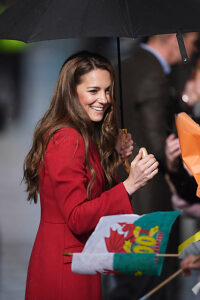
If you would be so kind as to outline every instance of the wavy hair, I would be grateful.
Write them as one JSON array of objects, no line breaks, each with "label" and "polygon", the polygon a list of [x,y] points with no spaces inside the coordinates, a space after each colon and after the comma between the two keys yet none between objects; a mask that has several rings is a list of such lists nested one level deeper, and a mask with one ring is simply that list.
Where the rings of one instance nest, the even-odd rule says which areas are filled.
[{"label": "wavy hair", "polygon": [[[86,154],[86,163],[91,173],[91,180],[88,185],[87,190],[88,199],[90,199],[92,186],[96,177],[96,173],[91,163],[89,156],[90,149],[89,144],[90,136],[94,137],[98,137],[100,144],[99,152],[101,160],[101,164],[105,174],[106,180],[106,190],[115,185],[115,175],[119,162],[119,157],[115,148],[118,131],[117,127],[116,106],[114,94],[114,84],[115,80],[114,69],[108,60],[97,54],[83,51],[74,55],[67,59],[61,68],[49,108],[37,125],[34,133],[32,146],[24,161],[24,179],[27,186],[28,200],[33,200],[36,204],[38,198],[39,176],[41,170],[44,154],[49,141],[57,131],[63,127],[70,126],[77,130],[82,136],[84,141]],[[95,69],[101,69],[106,70],[110,73],[111,79],[111,91],[110,89],[111,104],[105,113],[103,120],[99,123],[92,122],[80,103],[77,94],[77,85],[81,83],[81,77]]]}]

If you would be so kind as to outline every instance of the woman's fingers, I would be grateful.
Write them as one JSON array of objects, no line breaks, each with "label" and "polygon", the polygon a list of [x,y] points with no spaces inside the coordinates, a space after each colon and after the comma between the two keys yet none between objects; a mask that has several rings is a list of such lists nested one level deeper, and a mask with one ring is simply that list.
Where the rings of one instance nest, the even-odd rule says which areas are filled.
[{"label": "woman's fingers", "polygon": [[131,134],[129,133],[127,133],[126,139],[127,141],[132,140]]},{"label": "woman's fingers", "polygon": [[[142,154],[140,151],[139,153],[133,161],[132,160],[131,167],[135,168],[136,165],[140,172],[144,174],[144,176],[148,176],[152,174],[157,174],[158,170],[157,171],[159,163],[158,162],[152,154],[147,155],[145,158],[142,158]],[[153,171],[157,170],[156,171],[156,172]]]},{"label": "woman's fingers", "polygon": [[151,167],[146,170],[145,171],[145,175],[146,173],[149,179],[150,179],[154,177],[158,172],[158,162],[155,162]]},{"label": "woman's fingers", "polygon": [[126,158],[127,156],[127,158],[131,156],[133,150],[133,146],[130,146],[130,147],[126,149],[122,149],[120,152],[121,159],[122,158]]},{"label": "woman's fingers", "polygon": [[156,160],[153,154],[149,154],[147,155],[143,158],[141,159],[140,164],[143,165],[147,165],[145,164],[149,165],[154,162],[156,161]]},{"label": "woman's fingers", "polygon": [[133,149],[128,150],[130,151],[125,151],[125,152],[121,154],[121,158],[127,158],[131,156],[132,152]]},{"label": "woman's fingers", "polygon": [[153,178],[158,172],[158,168],[156,167],[152,172],[150,175],[150,178]]},{"label": "woman's fingers", "polygon": [[[118,139],[116,147],[117,151],[122,159],[130,157],[132,153],[134,146],[133,148],[133,143],[134,143],[130,133],[126,133],[128,134],[126,136],[122,134],[122,131],[120,130],[118,135]],[[120,144],[119,142],[120,140]]]},{"label": "woman's fingers", "polygon": [[156,166],[158,163],[156,159],[154,156],[155,155],[149,154],[143,158],[142,157],[143,153],[141,149],[139,152],[133,161],[132,160],[133,165],[138,164],[138,166],[140,166],[143,170],[148,168],[154,164],[156,161]]},{"label": "woman's fingers", "polygon": [[155,158],[152,154],[147,155],[145,158],[140,159],[140,162],[139,160],[138,165],[141,169],[143,171],[146,173],[150,172],[153,170],[151,169],[157,168],[159,164]]},{"label": "woman's fingers", "polygon": [[131,166],[135,166],[138,162],[139,164],[140,159],[141,161],[142,155],[142,151],[139,151],[139,152],[135,157],[133,161],[131,162]]},{"label": "woman's fingers", "polygon": [[144,171],[144,175],[148,176],[147,177],[147,179],[150,179],[154,177],[158,172],[158,167],[159,163],[157,162],[155,158],[150,159],[145,165],[142,166],[142,167]]}]

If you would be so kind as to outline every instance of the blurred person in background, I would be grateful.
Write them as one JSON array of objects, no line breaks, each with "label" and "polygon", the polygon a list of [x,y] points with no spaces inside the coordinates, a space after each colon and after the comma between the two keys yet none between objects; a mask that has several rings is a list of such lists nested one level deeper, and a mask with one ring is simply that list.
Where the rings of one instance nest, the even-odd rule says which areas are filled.
[{"label": "blurred person in background", "polygon": [[[171,66],[181,62],[181,56],[175,33],[166,35],[156,35],[148,38],[147,42],[139,47],[136,55],[124,61],[122,77],[124,80],[123,84],[124,98],[124,113],[125,126],[131,133],[134,141],[138,146],[143,145],[151,153],[155,154],[159,162],[159,167],[160,171],[158,176],[146,187],[136,193],[134,203],[134,208],[136,213],[147,213],[159,210],[167,210],[171,209],[170,197],[170,193],[164,177],[166,169],[165,142],[168,135],[172,132],[174,125],[174,117],[176,113],[181,111],[181,99],[174,88],[170,80]],[[189,58],[196,50],[196,42],[198,38],[198,33],[188,33],[183,36]]]},{"label": "blurred person in background", "polygon": [[175,135],[176,134],[172,134],[167,137],[165,149],[167,165],[168,170],[166,174],[166,179],[169,186],[172,194],[171,198],[173,207],[176,210],[182,209],[182,215],[198,219],[200,216],[200,198],[196,196],[197,184],[195,179],[187,168],[184,164],[181,158],[181,152],[179,140]]},{"label": "blurred person in background", "polygon": [[[135,148],[143,146],[151,153],[154,153],[159,162],[159,173],[149,184],[136,192],[134,196],[133,209],[136,214],[150,213],[156,211],[161,211],[172,210],[171,197],[171,192],[165,178],[167,169],[165,151],[165,142],[168,135],[172,132],[174,124],[174,115],[182,109],[180,106],[180,98],[173,86],[170,80],[171,67],[176,64],[181,62],[181,57],[177,39],[175,34],[149,36],[146,43],[141,43],[133,55],[123,61],[122,66],[122,81],[124,105],[124,122],[125,126],[132,135],[135,144]],[[160,278],[149,276],[143,276],[139,278],[113,276],[112,287],[109,292],[109,300],[121,299],[134,300],[139,298],[153,288],[174,271],[177,266],[172,262],[168,261],[164,266],[164,271]],[[178,291],[177,286],[173,283],[157,292],[153,297],[154,300],[161,299],[173,299]],[[199,36],[198,33],[185,33],[184,38],[185,45],[189,58],[196,50],[196,42]],[[171,242],[168,248],[168,252],[172,252],[177,251],[179,226],[177,221],[172,231]]]},{"label": "blurred person in background", "polygon": [[[173,133],[169,135],[166,140],[165,152],[167,161],[167,171],[166,178],[172,193],[172,204],[174,209],[182,209],[182,215],[198,219],[200,216],[200,199],[196,195],[197,185],[196,181],[187,168],[184,164],[181,158],[181,151],[179,141],[176,130],[175,128]],[[187,71],[188,74],[185,79],[182,83],[182,88],[180,88],[180,92],[182,95],[182,99],[187,112],[190,116],[195,122],[200,123],[200,63],[199,52],[194,57],[192,62]],[[174,73],[177,75],[181,72],[181,67],[184,72],[185,66],[178,66],[178,73]]]}]

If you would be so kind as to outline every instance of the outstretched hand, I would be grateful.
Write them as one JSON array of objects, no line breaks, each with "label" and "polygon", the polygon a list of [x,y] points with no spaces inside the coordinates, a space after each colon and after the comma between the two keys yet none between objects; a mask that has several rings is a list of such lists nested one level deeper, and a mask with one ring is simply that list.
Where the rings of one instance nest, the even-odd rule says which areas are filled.
[{"label": "outstretched hand", "polygon": [[183,259],[181,263],[181,267],[183,270],[184,275],[189,276],[187,275],[191,275],[191,269],[200,269],[200,256],[192,255],[194,254],[190,254],[186,256],[187,257]]},{"label": "outstretched hand", "polygon": [[168,169],[172,172],[177,170],[178,165],[181,154],[181,152],[179,140],[174,134],[170,134],[166,140],[165,152],[166,156]]},{"label": "outstretched hand", "polygon": [[159,163],[154,156],[155,155],[149,154],[143,158],[142,157],[143,153],[141,149],[140,149],[139,153],[131,163],[131,166],[129,175],[127,179],[123,182],[126,189],[129,194],[130,195],[131,195],[137,190],[147,184],[147,182],[153,178],[158,172],[158,167]]}]

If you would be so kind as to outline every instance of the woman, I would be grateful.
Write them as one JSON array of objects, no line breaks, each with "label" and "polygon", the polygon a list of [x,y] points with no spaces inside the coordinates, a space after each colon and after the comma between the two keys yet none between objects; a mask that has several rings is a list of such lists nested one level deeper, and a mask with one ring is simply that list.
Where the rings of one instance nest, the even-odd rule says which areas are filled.
[{"label": "woman", "polygon": [[129,177],[122,183],[118,183],[115,174],[120,161],[118,151],[122,156],[131,154],[132,147],[129,137],[126,150],[119,148],[118,131],[116,120],[116,106],[114,98],[114,72],[110,63],[104,57],[86,52],[81,52],[69,58],[62,66],[50,106],[38,125],[34,135],[32,147],[25,160],[24,167],[24,176],[27,184],[28,200],[34,199],[36,203],[39,191],[41,206],[41,221],[31,256],[27,278],[26,299],[49,300],[101,299],[100,275],[80,275],[71,273],[71,258],[63,256],[62,252],[81,252],[85,243],[97,224],[100,218],[105,215],[132,213],[132,209],[129,198],[136,190],[147,183],[158,171],[158,164],[153,155],[149,155],[142,159],[142,150],[132,162]]}]

